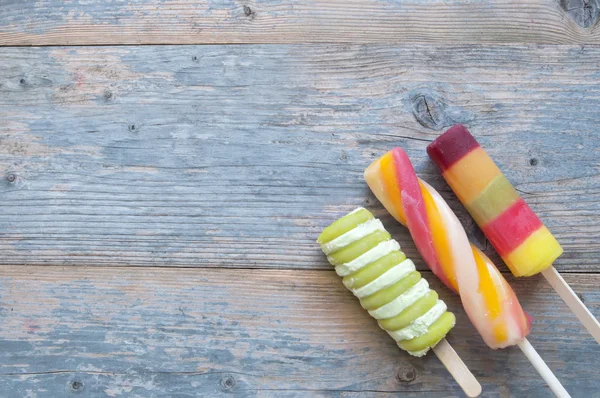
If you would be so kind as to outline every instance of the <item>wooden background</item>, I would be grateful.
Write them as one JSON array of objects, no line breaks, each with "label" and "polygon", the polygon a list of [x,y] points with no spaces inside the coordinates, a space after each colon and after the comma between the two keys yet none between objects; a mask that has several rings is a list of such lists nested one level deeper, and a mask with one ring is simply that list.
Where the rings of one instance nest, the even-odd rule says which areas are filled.
[{"label": "wooden background", "polygon": [[[191,397],[195,396],[280,397],[462,396],[460,390],[434,355],[415,359],[400,351],[341,284],[314,242],[322,227],[359,205],[371,208],[422,270],[426,270],[407,232],[390,218],[362,181],[362,171],[374,159],[396,145],[406,148],[419,174],[438,189],[456,211],[474,240],[496,261],[535,320],[530,340],[574,397],[599,397],[598,346],[541,277],[514,280],[426,157],[425,146],[447,127],[459,121],[469,127],[561,242],[566,252],[555,265],[596,316],[600,316],[600,141],[600,37],[597,0],[472,0],[160,1],[0,1],[0,349],[0,397]],[[490,351],[473,329],[459,303],[427,270],[423,272],[459,319],[448,339],[483,385],[485,397],[548,397],[549,390],[518,348]]]}]

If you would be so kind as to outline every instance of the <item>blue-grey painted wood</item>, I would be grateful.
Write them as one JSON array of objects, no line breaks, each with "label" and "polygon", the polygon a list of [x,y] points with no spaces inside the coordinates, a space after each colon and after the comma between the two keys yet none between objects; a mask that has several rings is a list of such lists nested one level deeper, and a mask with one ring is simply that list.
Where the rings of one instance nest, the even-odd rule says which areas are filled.
[{"label": "blue-grey painted wood", "polygon": [[[434,355],[414,359],[401,351],[365,312],[332,271],[198,269],[99,267],[0,266],[0,389],[2,397],[57,397],[70,396],[101,397],[284,396],[386,396],[390,393],[435,397],[462,396],[458,387]],[[541,277],[510,279],[523,304],[535,319],[529,340],[575,398],[598,396],[597,361],[600,348]],[[551,394],[542,380],[517,347],[494,351],[487,348],[467,319],[457,299],[429,271],[423,274],[457,315],[457,325],[447,338],[483,385],[484,396],[547,397]],[[582,294],[591,311],[600,313],[599,275],[568,274],[565,279]]]},{"label": "blue-grey painted wood", "polygon": [[[419,258],[407,232],[388,217],[364,184],[361,173],[370,162],[394,146],[404,146],[421,176],[440,190],[481,246],[487,244],[425,154],[426,145],[451,123],[462,122],[468,126],[565,247],[565,253],[555,264],[560,271],[598,271],[600,193],[598,180],[600,73],[600,47],[459,46],[245,45],[239,46],[169,46],[54,48],[0,48],[0,159],[2,210],[0,217],[0,264],[180,266],[184,267],[327,268],[313,242],[322,227],[360,204],[375,210],[410,257]],[[500,263],[490,246],[485,251]]]},{"label": "blue-grey painted wood", "polygon": [[[564,245],[567,252],[556,264],[593,313],[600,315],[598,284],[599,191],[597,142],[600,48],[572,46],[447,46],[451,43],[539,43],[600,44],[597,4],[579,0],[403,1],[384,2],[321,0],[314,2],[149,1],[91,2],[3,2],[0,11],[0,45],[186,44],[217,43],[353,43],[349,45],[269,45],[162,47],[0,48],[0,97],[0,397],[206,396],[277,397],[459,396],[461,392],[433,354],[419,360],[402,353],[341,285],[313,241],[322,227],[359,204],[372,208],[412,258],[419,258],[407,232],[388,217],[361,180],[362,169],[395,144],[406,148],[420,174],[442,192],[480,246],[487,243],[426,157],[424,147],[448,125],[466,123]],[[536,319],[530,340],[574,397],[598,395],[597,364],[598,346],[540,277],[516,280],[508,276],[523,304]],[[549,396],[549,391],[523,355],[515,348],[495,352],[487,349],[469,323],[457,300],[428,272],[423,273],[459,317],[449,340],[483,384],[485,396]],[[354,43],[385,43],[389,45],[361,46]],[[485,251],[501,264],[489,246]]]},{"label": "blue-grey painted wood", "polygon": [[49,45],[188,44],[337,42],[342,43],[495,43],[600,44],[600,31],[596,29],[598,17],[597,1],[577,0],[394,0],[390,1],[298,0],[205,0],[159,0],[113,1],[93,0],[73,2],[54,0],[28,2],[4,0],[0,9],[0,45]]}]

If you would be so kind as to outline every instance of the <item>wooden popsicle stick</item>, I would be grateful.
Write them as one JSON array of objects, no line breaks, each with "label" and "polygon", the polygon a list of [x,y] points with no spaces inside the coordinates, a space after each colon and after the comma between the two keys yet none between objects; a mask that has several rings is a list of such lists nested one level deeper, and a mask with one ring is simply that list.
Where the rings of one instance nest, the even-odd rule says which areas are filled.
[{"label": "wooden popsicle stick", "polygon": [[454,378],[458,384],[463,390],[468,397],[476,397],[481,394],[482,388],[480,384],[445,338],[433,347],[433,351]]},{"label": "wooden popsicle stick", "polygon": [[600,324],[594,316],[553,266],[552,266],[541,272],[541,273],[555,290],[580,321],[583,325],[600,345]]},{"label": "wooden popsicle stick", "polygon": [[530,361],[555,395],[560,398],[567,397],[571,397],[566,390],[534,348],[525,337],[523,340],[518,343],[519,347]]}]

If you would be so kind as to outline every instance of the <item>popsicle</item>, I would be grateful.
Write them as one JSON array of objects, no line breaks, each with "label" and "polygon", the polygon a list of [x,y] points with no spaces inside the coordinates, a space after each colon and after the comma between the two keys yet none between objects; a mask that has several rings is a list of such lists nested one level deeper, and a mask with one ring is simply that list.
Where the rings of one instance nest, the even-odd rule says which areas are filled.
[{"label": "popsicle", "polygon": [[459,294],[468,316],[489,347],[496,349],[516,344],[529,334],[531,319],[523,310],[510,286],[488,258],[480,251],[470,244],[462,226],[452,211],[438,193],[424,181],[418,179],[406,154],[401,148],[395,148],[371,164],[365,171],[365,180],[375,195],[397,220],[408,228],[422,257],[434,273],[450,288]]},{"label": "popsicle", "polygon": [[445,179],[469,212],[515,276],[531,276],[541,272],[547,279],[592,335],[600,344],[600,324],[552,266],[553,262],[563,253],[563,249],[547,228],[520,196],[494,162],[465,127],[461,125],[455,125],[431,143],[427,148],[427,153],[440,169]]},{"label": "popsicle", "polygon": [[520,196],[493,161],[463,125],[456,125],[439,137],[427,147],[427,153],[442,171],[443,176],[501,256],[515,276],[531,276],[547,268],[563,253],[563,249],[554,237]]},{"label": "popsicle", "polygon": [[325,228],[317,240],[328,260],[335,268],[336,273],[343,278],[342,282],[360,301],[361,305],[396,342],[399,347],[411,355],[419,357],[425,355],[431,348],[443,360],[453,375],[458,371],[457,381],[469,396],[478,396],[482,388],[444,338],[455,324],[455,315],[447,311],[447,306],[429,286],[427,282],[415,268],[414,263],[401,251],[400,246],[385,229],[380,221],[364,208],[358,208]]},{"label": "popsicle", "polygon": [[465,231],[455,215],[437,191],[416,176],[413,166],[405,152],[400,148],[395,148],[372,163],[365,171],[365,180],[377,198],[399,223],[407,226],[420,253],[432,271],[450,288],[459,294],[467,315],[488,346],[493,349],[502,348],[513,345],[519,345],[532,361],[557,396],[568,396],[567,392],[527,341],[526,336],[530,333],[531,317],[524,312],[514,292],[489,258],[469,242]]}]

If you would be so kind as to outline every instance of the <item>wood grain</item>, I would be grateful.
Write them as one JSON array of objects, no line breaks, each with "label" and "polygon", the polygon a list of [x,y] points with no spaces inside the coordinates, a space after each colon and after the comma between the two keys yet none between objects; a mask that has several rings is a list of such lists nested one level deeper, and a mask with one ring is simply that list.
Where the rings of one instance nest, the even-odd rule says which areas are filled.
[{"label": "wood grain", "polygon": [[[57,48],[2,48],[0,54],[5,67],[0,70],[0,191],[3,200],[0,215],[0,264],[23,264],[275,268],[329,268],[314,241],[322,227],[361,204],[375,211],[410,257],[419,258],[407,232],[392,220],[368,190],[361,173],[370,162],[394,146],[405,147],[420,176],[440,190],[482,248],[487,243],[427,157],[424,148],[444,127],[459,121],[466,124],[564,246],[566,252],[555,264],[559,271],[580,272],[598,270],[600,200],[597,141],[600,47],[452,47],[328,45],[254,46],[169,46]],[[500,264],[490,246],[485,250]]]},{"label": "wood grain", "polygon": [[[442,193],[479,246],[500,265],[500,260],[426,156],[424,147],[446,127],[459,122],[467,125],[566,248],[556,266],[594,315],[600,316],[599,268],[600,206],[599,154],[600,46],[598,22],[598,3],[581,0],[406,0],[226,1],[158,0],[65,2],[53,0],[27,2],[0,0],[0,254],[0,397],[116,397],[302,397],[461,396],[461,391],[434,355],[417,359],[402,353],[341,285],[314,241],[322,227],[361,204],[374,211],[421,270],[425,268],[407,232],[388,216],[362,181],[362,171],[373,160],[397,144],[407,149],[419,174]],[[536,319],[529,339],[574,397],[598,396],[597,363],[599,347],[542,277],[516,279],[506,274],[525,307]],[[482,383],[485,397],[549,397],[548,388],[518,348],[490,351],[470,325],[458,301],[428,272],[423,273],[459,318],[449,340]],[[234,46],[142,46],[138,44],[241,44]]]},{"label": "wood grain", "polygon": [[[295,396],[303,394],[337,396],[345,392],[360,395],[379,392],[417,394],[432,396],[461,396],[459,389],[434,355],[419,359],[401,352],[344,288],[332,271],[252,270],[89,267],[0,266],[0,389],[13,397],[24,397],[31,389],[39,398],[60,396],[73,389],[95,396]],[[513,285],[524,306],[536,318],[530,341],[573,396],[594,396],[597,390],[597,359],[600,349],[545,281],[534,277],[514,281]],[[469,323],[455,296],[426,271],[425,276],[457,315],[457,325],[447,338],[482,383],[485,396],[517,396],[548,397],[549,390],[517,347],[496,351],[488,349]],[[581,293],[589,308],[598,315],[600,311],[599,275],[573,274],[565,277]]]},{"label": "wood grain", "polygon": [[59,0],[31,1],[27,7],[20,1],[4,0],[0,9],[0,45],[22,46],[35,45],[204,44],[249,43],[418,43],[528,43],[551,44],[600,44],[597,2],[580,0],[494,0],[490,1],[468,0],[402,0],[388,1],[366,0],[303,0],[299,1],[279,0],[210,0],[202,1],[180,0],[160,0],[63,2]]}]

